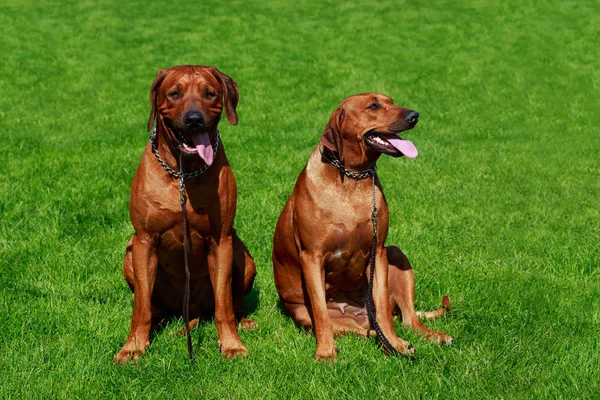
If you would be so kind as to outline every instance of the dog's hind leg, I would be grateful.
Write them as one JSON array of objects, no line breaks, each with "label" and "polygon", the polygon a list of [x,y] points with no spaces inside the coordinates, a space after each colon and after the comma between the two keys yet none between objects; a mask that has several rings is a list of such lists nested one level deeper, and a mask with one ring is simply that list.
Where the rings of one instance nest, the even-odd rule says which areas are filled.
[{"label": "dog's hind leg", "polygon": [[453,338],[446,334],[432,330],[422,325],[419,320],[419,316],[423,317],[427,319],[436,318],[446,313],[449,308],[449,299],[444,296],[444,304],[448,309],[444,308],[431,312],[422,313],[424,312],[416,313],[414,306],[414,292],[415,288],[414,273],[407,258],[401,250],[393,245],[386,248],[387,252],[389,266],[388,279],[390,302],[392,309],[399,308],[401,312],[403,325],[412,329],[429,340],[442,344],[452,344]]},{"label": "dog's hind leg", "polygon": [[442,300],[442,307],[438,309],[431,311],[424,312],[422,311],[416,311],[418,318],[422,320],[429,320],[436,319],[444,315],[449,312],[451,307],[449,297],[445,295]]},{"label": "dog's hind leg", "polygon": [[256,274],[256,266],[253,259],[245,245],[234,230],[233,237],[233,275],[232,288],[234,312],[238,321],[238,329],[253,329],[258,327],[256,322],[244,316],[243,307],[243,301],[245,296],[252,290],[253,284]]},{"label": "dog's hind leg", "polygon": [[312,319],[307,308],[304,304],[298,304],[282,302],[288,314],[299,328],[301,328],[306,331],[312,330],[313,326]]},{"label": "dog's hind leg", "polygon": [[126,246],[126,253],[124,258],[123,269],[123,273],[126,281],[130,288],[133,293],[134,290],[134,283],[133,285],[134,279],[133,273],[132,250],[132,239],[130,239]]}]

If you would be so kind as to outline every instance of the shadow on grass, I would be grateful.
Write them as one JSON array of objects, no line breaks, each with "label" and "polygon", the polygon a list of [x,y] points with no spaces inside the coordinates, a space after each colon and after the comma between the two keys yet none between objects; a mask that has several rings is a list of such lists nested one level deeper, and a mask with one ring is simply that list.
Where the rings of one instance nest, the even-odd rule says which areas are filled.
[{"label": "shadow on grass", "polygon": [[[178,312],[174,312],[160,318],[152,321],[152,326],[150,336],[150,342],[152,343],[155,337],[161,333],[164,329],[172,323],[181,324],[182,318],[182,313]],[[260,290],[254,285],[250,292],[244,297],[243,306],[243,315],[247,316],[255,313],[259,306],[260,302]],[[199,320],[197,325],[191,331],[201,331],[196,328],[202,325],[213,323],[214,319],[214,310],[211,312],[205,312],[197,316],[190,316],[191,320],[190,321],[197,317]],[[184,327],[185,323],[184,321],[181,327],[176,334],[185,335]],[[197,336],[197,346],[201,345],[202,339],[201,334]]]},{"label": "shadow on grass", "polygon": [[260,302],[260,289],[256,289],[256,283],[251,290],[244,298],[243,309],[244,315],[249,315],[254,313],[258,309]]}]

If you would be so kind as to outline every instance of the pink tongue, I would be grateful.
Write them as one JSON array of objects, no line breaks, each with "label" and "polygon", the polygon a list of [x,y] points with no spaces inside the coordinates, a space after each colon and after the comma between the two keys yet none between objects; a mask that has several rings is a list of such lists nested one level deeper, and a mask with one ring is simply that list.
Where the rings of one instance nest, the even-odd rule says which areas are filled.
[{"label": "pink tongue", "polygon": [[203,159],[208,166],[212,166],[214,154],[212,144],[211,146],[209,135],[206,133],[198,133],[191,136],[194,143],[199,156]]},{"label": "pink tongue", "polygon": [[403,140],[396,136],[386,136],[385,139],[397,149],[403,153],[406,156],[410,158],[416,158],[418,154],[418,150],[413,143],[407,140]]}]

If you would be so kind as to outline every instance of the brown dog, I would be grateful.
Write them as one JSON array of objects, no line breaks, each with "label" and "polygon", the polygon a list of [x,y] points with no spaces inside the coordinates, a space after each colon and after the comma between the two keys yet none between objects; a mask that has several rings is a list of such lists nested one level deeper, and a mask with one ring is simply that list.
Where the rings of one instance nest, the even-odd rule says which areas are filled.
[{"label": "brown dog", "polygon": [[180,201],[179,182],[165,167],[179,172],[179,156],[183,161],[183,173],[205,170],[197,176],[185,180],[190,247],[190,315],[196,317],[190,325],[190,329],[203,317],[214,313],[222,354],[229,358],[247,352],[236,331],[236,317],[242,320],[241,326],[251,327],[253,322],[242,317],[243,296],[251,289],[256,272],[255,265],[248,251],[233,228],[237,196],[236,183],[217,130],[224,103],[227,118],[232,125],[238,124],[236,111],[239,95],[236,82],[213,67],[197,66],[179,66],[159,71],[151,89],[150,97],[152,108],[148,126],[151,131],[156,121],[156,132],[152,141],[146,148],[133,180],[130,203],[130,217],[136,232],[128,244],[123,268],[126,281],[134,293],[134,302],[130,335],[122,349],[113,359],[119,363],[138,358],[148,346],[151,328],[168,315],[181,314],[184,292],[184,247],[183,214]]},{"label": "brown dog", "polygon": [[[391,312],[400,309],[404,325],[433,340],[443,343],[452,343],[452,338],[448,335],[430,330],[421,324],[414,309],[414,273],[406,257],[398,248],[384,245],[388,231],[388,209],[380,183],[373,171],[376,162],[382,153],[398,157],[404,155],[415,158],[418,150],[411,143],[395,135],[399,132],[414,128],[419,114],[415,111],[394,105],[389,97],[376,93],[367,93],[347,98],[333,114],[321,138],[300,175],[276,226],[272,256],[277,290],[286,310],[299,327],[314,328],[317,341],[315,359],[337,359],[334,335],[350,332],[365,336],[375,336],[366,308],[371,249],[373,245],[373,229],[372,212],[374,195],[377,207],[377,223],[373,296],[377,323],[390,344],[400,353],[409,354],[414,352],[413,346],[398,337],[394,331]],[[434,318],[444,314],[450,306],[446,296],[444,302],[445,308],[421,315],[427,318]],[[365,171],[361,175],[350,171]],[[375,175],[374,187],[371,179]]]}]

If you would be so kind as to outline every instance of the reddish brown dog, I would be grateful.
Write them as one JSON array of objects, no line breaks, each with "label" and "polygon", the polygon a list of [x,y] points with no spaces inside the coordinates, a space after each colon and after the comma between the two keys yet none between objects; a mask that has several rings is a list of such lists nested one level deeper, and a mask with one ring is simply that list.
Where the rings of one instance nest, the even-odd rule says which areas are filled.
[{"label": "reddish brown dog", "polygon": [[[159,71],[151,89],[150,97],[152,108],[148,126],[151,131],[156,122],[155,149],[167,167],[179,172],[179,157],[182,152],[183,171],[187,173],[206,169],[200,176],[184,180],[190,236],[190,315],[195,318],[190,325],[190,329],[203,317],[214,314],[222,354],[229,358],[247,352],[236,331],[236,316],[245,327],[253,326],[253,321],[242,318],[243,297],[251,289],[256,272],[255,265],[248,251],[233,228],[237,196],[236,183],[223,146],[218,137],[217,128],[224,104],[227,118],[232,125],[237,124],[238,118],[236,111],[239,95],[236,82],[213,67],[197,66],[179,66]],[[185,278],[183,216],[180,202],[179,181],[159,163],[151,142],[146,148],[133,180],[130,203],[130,216],[135,232],[127,247],[123,268],[126,281],[134,293],[134,302],[130,335],[122,349],[113,359],[121,363],[139,358],[149,344],[151,328],[167,316],[182,313]]]},{"label": "reddish brown dog", "polygon": [[[368,93],[347,98],[333,114],[323,133],[319,145],[315,148],[302,172],[276,226],[272,256],[277,290],[287,312],[301,328],[314,328],[317,341],[315,359],[327,359],[335,361],[338,355],[333,335],[351,332],[363,336],[375,336],[365,306],[369,275],[369,264],[373,234],[372,212],[373,204],[373,186],[369,175],[356,179],[344,175],[343,171],[365,171],[373,168],[382,153],[398,157],[404,155],[416,158],[417,151],[413,144],[395,135],[399,132],[414,128],[419,114],[415,111],[394,105],[391,98],[377,93]],[[378,209],[373,294],[377,322],[392,346],[404,355],[414,353],[413,346],[398,337],[394,331],[392,313],[399,309],[402,315],[403,324],[432,340],[442,343],[452,343],[452,338],[448,335],[430,330],[422,325],[414,308],[414,274],[407,258],[398,247],[385,246],[388,229],[388,209],[380,182],[375,178],[376,205]],[[450,305],[446,296],[443,308],[420,316],[435,318],[445,313]]]}]

